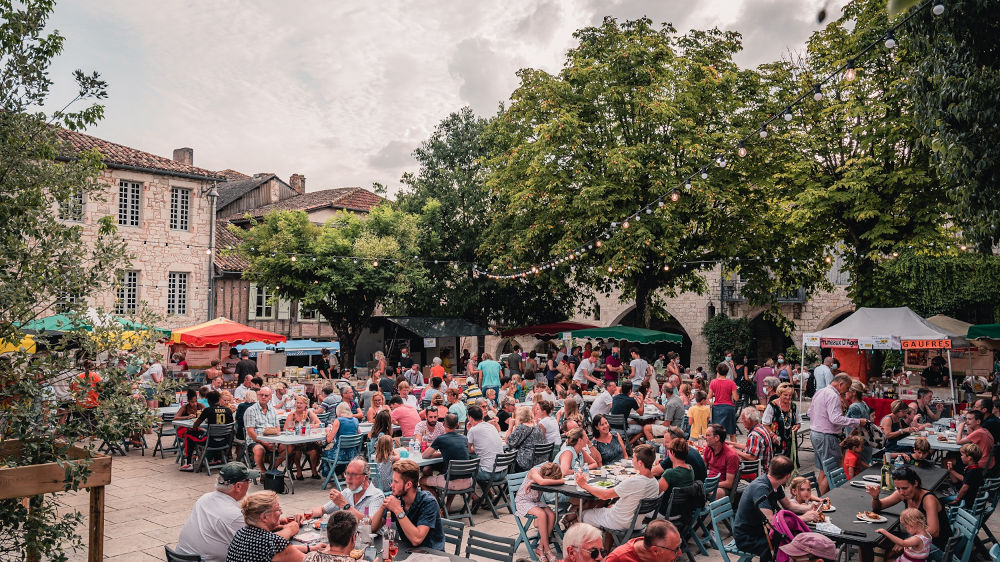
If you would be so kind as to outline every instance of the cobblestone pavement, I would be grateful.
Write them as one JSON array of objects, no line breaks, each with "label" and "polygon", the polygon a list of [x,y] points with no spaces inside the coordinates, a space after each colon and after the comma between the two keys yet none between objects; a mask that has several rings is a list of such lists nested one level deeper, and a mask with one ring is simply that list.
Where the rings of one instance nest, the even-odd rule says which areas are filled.
[{"label": "cobblestone pavement", "polygon": [[[164,545],[175,546],[177,538],[195,500],[203,494],[213,489],[215,480],[202,473],[180,472],[172,457],[168,453],[167,458],[153,457],[147,449],[145,456],[134,450],[124,457],[114,456],[112,468],[112,481],[106,492],[105,539],[104,550],[106,558],[132,561],[165,560]],[[308,479],[295,482],[296,492],[281,497],[282,508],[289,513],[305,511],[326,501],[329,492],[320,490],[320,481]],[[476,529],[491,534],[512,537],[518,533],[512,514],[503,510],[499,519],[494,519],[488,510],[481,510],[474,517]],[[61,499],[64,505],[86,512],[89,500],[86,492],[64,494]],[[802,471],[813,470],[812,451],[803,451],[801,455]],[[697,556],[698,560],[714,561],[723,559],[716,550],[709,550],[709,557]],[[995,517],[987,524],[994,533],[1000,533],[1000,525]],[[70,560],[86,560],[86,550],[70,554]],[[527,556],[527,550],[521,545],[518,556]],[[79,530],[86,542],[87,531],[85,526]],[[250,491],[263,489],[255,485]]]}]

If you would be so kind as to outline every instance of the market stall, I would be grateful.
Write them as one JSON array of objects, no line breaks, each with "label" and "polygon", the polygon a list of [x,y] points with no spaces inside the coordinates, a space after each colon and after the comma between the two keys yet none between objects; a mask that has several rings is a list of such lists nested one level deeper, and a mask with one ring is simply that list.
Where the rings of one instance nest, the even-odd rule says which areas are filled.
[{"label": "market stall", "polygon": [[[949,334],[929,323],[907,307],[885,308],[862,307],[840,322],[821,331],[803,334],[803,348],[808,346],[826,348],[837,350],[855,350],[860,354],[867,350],[944,350],[947,357],[951,403],[954,407],[956,400],[951,365],[951,355],[952,341]],[[804,379],[800,394],[804,394]],[[803,355],[803,370],[805,352]]]},{"label": "market stall", "polygon": [[251,327],[221,317],[204,323],[176,330],[171,335],[171,352],[183,351],[188,365],[195,368],[208,368],[213,359],[221,359],[228,354],[230,346],[247,342],[258,342],[276,344],[287,340],[286,336]]},{"label": "market stall", "polygon": [[679,344],[683,342],[683,335],[629,326],[618,325],[609,327],[574,330],[569,332],[572,338],[581,339],[599,339],[631,342],[636,343],[651,343],[666,342]]}]

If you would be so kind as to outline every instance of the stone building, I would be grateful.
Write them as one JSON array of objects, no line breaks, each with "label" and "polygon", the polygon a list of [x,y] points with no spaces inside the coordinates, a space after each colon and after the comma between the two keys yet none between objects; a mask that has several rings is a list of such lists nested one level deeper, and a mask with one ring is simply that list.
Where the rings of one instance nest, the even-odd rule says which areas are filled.
[{"label": "stone building", "polygon": [[166,328],[177,328],[206,321],[210,316],[208,301],[211,267],[210,251],[212,216],[211,201],[206,195],[216,182],[224,179],[212,172],[193,166],[193,149],[183,148],[175,150],[172,159],[163,157],[70,130],[58,130],[58,137],[76,151],[96,149],[101,152],[106,168],[96,181],[102,200],[95,199],[92,193],[83,195],[76,202],[58,210],[63,221],[83,223],[84,240],[96,239],[99,218],[109,216],[117,219],[118,231],[133,258],[130,268],[121,277],[116,290],[93,298],[89,306],[100,307],[121,315],[129,315],[141,311],[144,305],[154,314],[162,318],[159,324]]},{"label": "stone building", "polygon": [[[778,297],[782,314],[794,323],[795,329],[790,336],[784,334],[774,323],[763,316],[763,309],[750,307],[740,294],[742,284],[738,277],[723,282],[721,268],[704,273],[709,289],[704,295],[684,293],[672,298],[663,298],[670,320],[654,320],[652,328],[684,335],[683,345],[659,344],[654,348],[663,351],[673,350],[681,353],[682,365],[709,369],[707,341],[701,333],[703,325],[714,314],[722,312],[733,318],[746,318],[750,320],[754,338],[752,361],[774,356],[794,343],[800,347],[803,333],[815,331],[838,322],[855,309],[847,293],[848,277],[840,270],[840,260],[834,263],[828,278],[835,287],[833,291],[816,293],[807,299],[803,291]],[[634,303],[620,301],[618,294],[598,297],[595,315],[576,315],[569,320],[601,326],[624,325],[636,325]],[[515,343],[525,350],[540,348],[545,343],[528,335],[508,339],[492,336],[485,339],[485,350],[496,355],[510,350]],[[475,348],[475,340],[463,341],[463,347]],[[646,353],[651,353],[653,347],[644,345]]]},{"label": "stone building", "polygon": [[240,241],[229,229],[230,225],[247,229],[251,218],[260,218],[274,211],[300,210],[307,213],[311,222],[321,224],[341,212],[365,213],[382,201],[381,197],[363,188],[351,187],[305,192],[305,177],[295,173],[287,183],[272,174],[257,174],[252,177],[228,170],[225,174],[233,180],[219,186],[217,241],[218,251],[214,263],[216,292],[214,302],[215,316],[222,316],[244,324],[285,335],[291,339],[330,339],[336,335],[328,323],[314,311],[307,310],[298,303],[275,298],[268,288],[253,284],[241,277],[248,264],[244,258],[228,250],[236,247]]}]

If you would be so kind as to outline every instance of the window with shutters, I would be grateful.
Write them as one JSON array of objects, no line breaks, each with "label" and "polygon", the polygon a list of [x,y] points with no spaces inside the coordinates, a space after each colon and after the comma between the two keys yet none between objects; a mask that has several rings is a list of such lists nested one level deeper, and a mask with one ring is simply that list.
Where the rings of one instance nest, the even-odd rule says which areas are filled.
[{"label": "window with shutters", "polygon": [[314,321],[318,320],[318,312],[314,309],[310,309],[305,306],[302,302],[298,302],[298,321]]},{"label": "window with shutters", "polygon": [[252,294],[253,298],[252,306],[254,318],[269,319],[273,318],[274,312],[272,301],[272,296],[267,287],[254,285]]},{"label": "window with shutters", "polygon": [[187,311],[188,273],[184,272],[169,272],[168,277],[167,310],[167,315],[186,315]]},{"label": "window with shutters", "polygon": [[171,187],[170,230],[189,230],[191,190],[185,188]]},{"label": "window with shutters", "polygon": [[82,222],[84,218],[85,193],[82,189],[71,195],[68,200],[59,204],[59,218],[62,220],[77,222]]},{"label": "window with shutters", "polygon": [[138,271],[124,271],[119,275],[114,308],[115,315],[137,314],[138,292]]},{"label": "window with shutters", "polygon": [[140,227],[141,184],[137,182],[133,182],[124,180],[120,180],[119,185],[119,196],[118,225]]}]

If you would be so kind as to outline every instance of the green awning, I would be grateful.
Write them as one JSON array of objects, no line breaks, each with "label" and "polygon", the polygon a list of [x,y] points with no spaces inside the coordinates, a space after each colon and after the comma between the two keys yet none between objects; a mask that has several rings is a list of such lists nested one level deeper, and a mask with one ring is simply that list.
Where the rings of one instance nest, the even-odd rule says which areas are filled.
[{"label": "green awning", "polygon": [[1000,339],[1000,324],[982,324],[980,325],[973,325],[969,327],[966,337],[970,340],[979,338],[994,339]]},{"label": "green awning", "polygon": [[683,340],[683,335],[634,327],[617,325],[609,327],[578,330],[570,331],[572,338],[593,339],[607,339],[641,343],[671,342],[680,344]]},{"label": "green awning", "polygon": [[474,336],[482,336],[493,335],[490,331],[466,320],[458,318],[428,317],[385,317],[385,319],[423,338],[455,337]]},{"label": "green awning", "polygon": [[[47,317],[35,319],[21,326],[22,330],[28,333],[44,332],[57,333],[76,330],[93,331],[93,319],[79,315],[56,314]],[[148,331],[164,337],[170,337],[170,330],[147,326],[125,318],[108,315],[106,320],[102,316],[99,324],[103,326],[108,325],[111,321],[116,322],[127,331]]]}]

